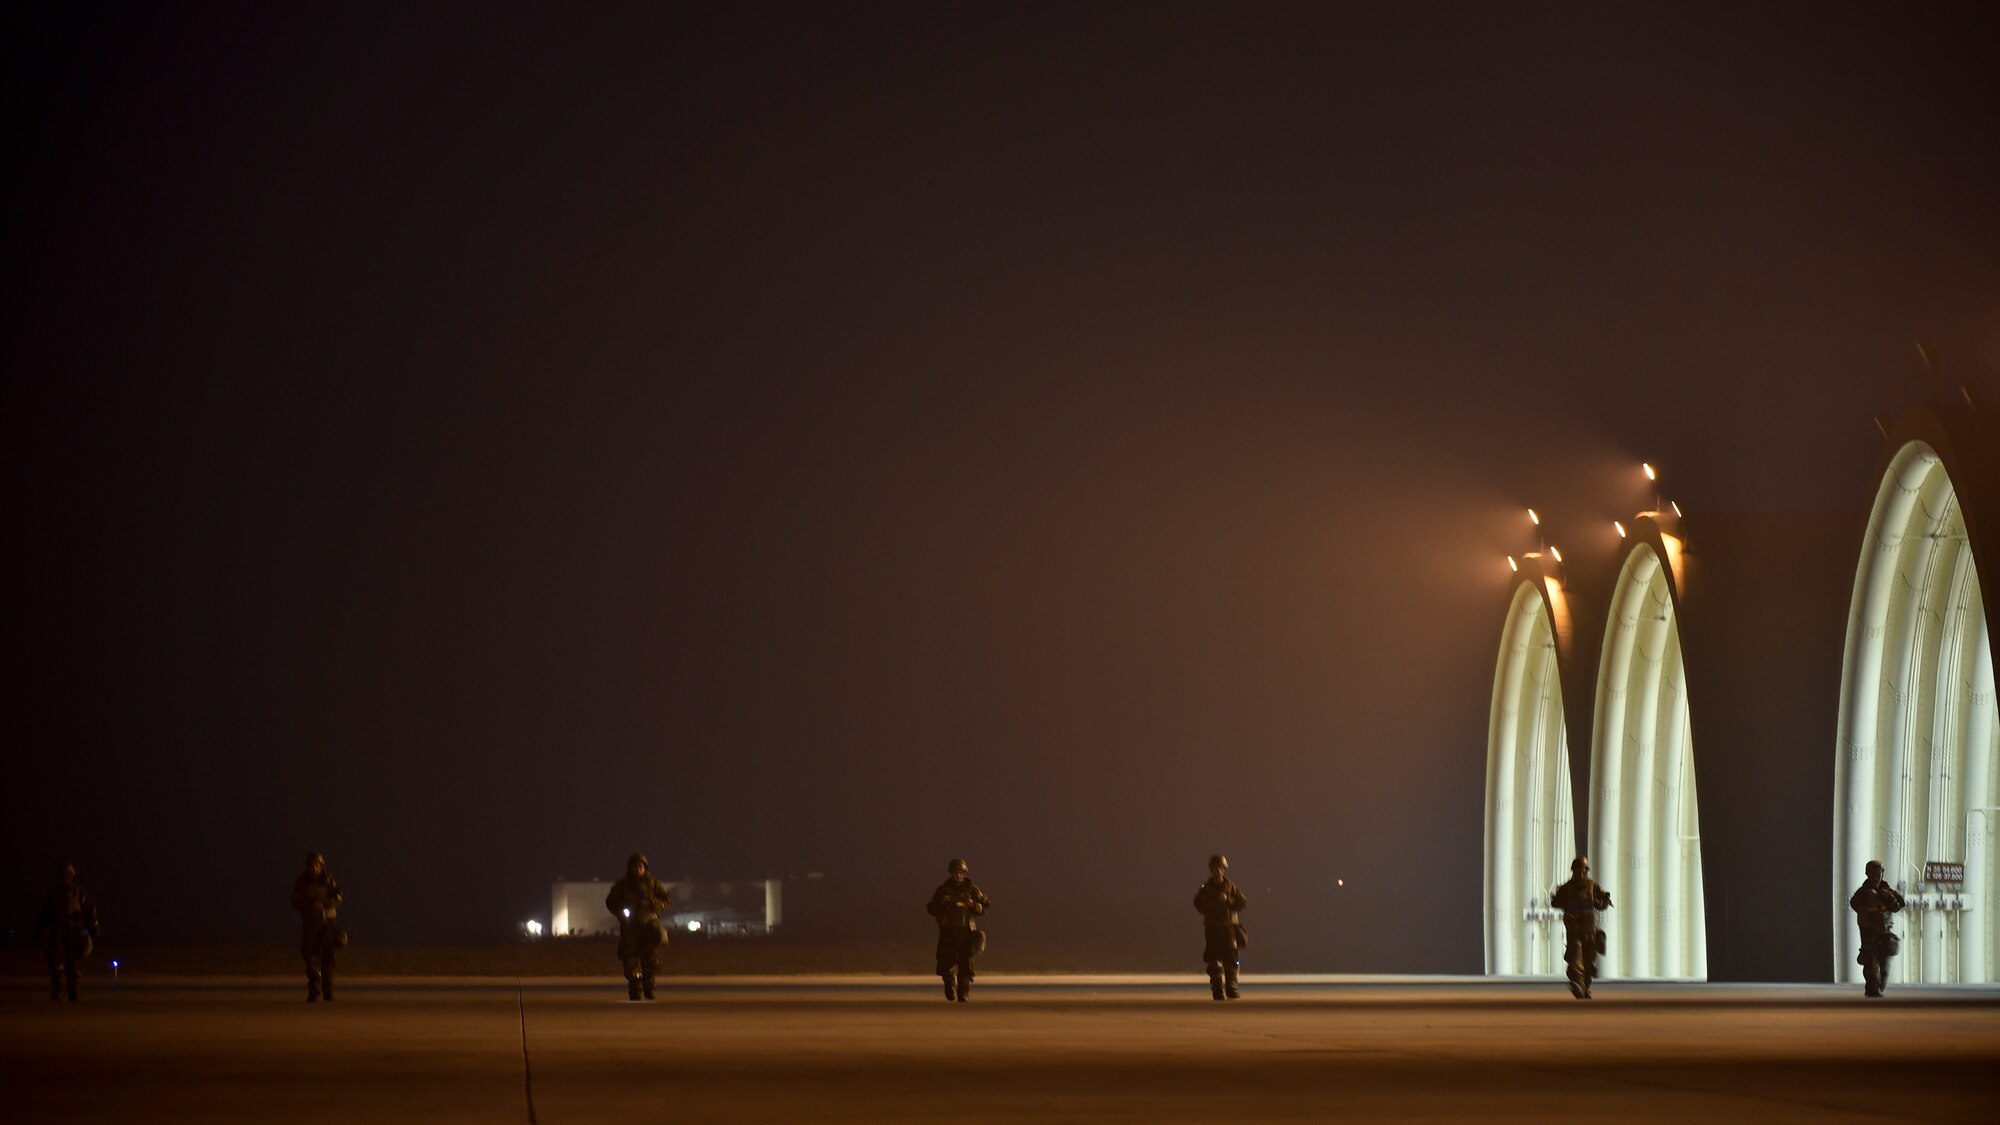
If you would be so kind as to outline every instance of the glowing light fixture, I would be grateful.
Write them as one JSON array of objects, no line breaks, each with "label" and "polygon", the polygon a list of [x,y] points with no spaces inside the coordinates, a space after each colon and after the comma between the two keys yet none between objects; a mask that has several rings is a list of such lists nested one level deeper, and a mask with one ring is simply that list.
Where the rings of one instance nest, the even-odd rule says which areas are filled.
[{"label": "glowing light fixture", "polygon": [[699,932],[703,926],[699,919],[692,919],[687,924],[687,929],[691,932]]},{"label": "glowing light fixture", "polygon": [[539,936],[543,931],[543,924],[536,920],[529,920],[523,924],[526,931],[530,936]]},{"label": "glowing light fixture", "polygon": [[1527,513],[1532,523],[1538,527],[1540,524],[1540,520],[1536,511],[1532,508],[1528,508]]},{"label": "glowing light fixture", "polygon": [[631,912],[629,908],[623,908],[622,911],[622,915],[627,918],[631,917]]},{"label": "glowing light fixture", "polygon": [[1675,516],[1679,517],[1683,516],[1681,510],[1676,502],[1670,502],[1670,506]]},{"label": "glowing light fixture", "polygon": [[1653,467],[1648,463],[1642,462],[1642,469],[1646,477],[1650,481],[1657,482],[1657,474]]},{"label": "glowing light fixture", "polygon": [[1621,522],[1614,520],[1614,527],[1621,539],[1627,537],[1627,532]]},{"label": "glowing light fixture", "polygon": [[1519,566],[1516,560],[1513,556],[1509,555],[1507,561],[1511,571],[1518,573]]},{"label": "glowing light fixture", "polygon": [[1563,559],[1559,549],[1552,545],[1549,549],[1550,553],[1557,563],[1562,563]]}]

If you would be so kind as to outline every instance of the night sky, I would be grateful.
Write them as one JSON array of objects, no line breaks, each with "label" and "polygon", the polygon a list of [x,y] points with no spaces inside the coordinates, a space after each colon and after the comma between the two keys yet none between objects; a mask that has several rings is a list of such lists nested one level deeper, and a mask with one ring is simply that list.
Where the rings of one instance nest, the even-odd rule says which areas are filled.
[{"label": "night sky", "polygon": [[[0,808],[5,926],[24,928],[60,859],[74,859],[121,939],[283,938],[301,853],[321,848],[349,893],[349,926],[379,941],[493,937],[546,910],[551,879],[613,875],[634,847],[675,878],[825,872],[842,933],[929,943],[922,903],[953,854],[969,859],[1004,937],[1196,953],[1191,897],[1210,851],[1227,850],[1251,899],[1252,967],[1477,972],[1485,729],[1510,553],[1530,545],[1521,507],[1534,503],[1580,559],[1611,555],[1609,521],[1650,505],[1641,458],[1689,511],[1859,511],[1881,443],[1872,419],[1965,381],[2000,392],[2000,36],[1990,4],[1049,4],[506,6],[484,4],[120,11],[80,3],[16,5],[4,35],[14,161],[5,220],[7,758]],[[1944,360],[1935,387],[1915,350],[1921,338]]]}]

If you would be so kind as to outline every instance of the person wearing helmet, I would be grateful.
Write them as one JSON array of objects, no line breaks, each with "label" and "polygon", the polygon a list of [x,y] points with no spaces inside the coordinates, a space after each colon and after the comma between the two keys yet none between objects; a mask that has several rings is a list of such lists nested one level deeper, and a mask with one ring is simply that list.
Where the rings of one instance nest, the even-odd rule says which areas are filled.
[{"label": "person wearing helmet", "polygon": [[1577,999],[1590,999],[1592,982],[1597,974],[1597,960],[1605,948],[1604,933],[1598,925],[1598,913],[1612,906],[1611,898],[1606,890],[1590,878],[1588,860],[1580,855],[1572,862],[1572,877],[1554,890],[1550,905],[1562,912],[1565,932],[1565,961],[1570,990]]},{"label": "person wearing helmet", "polygon": [[59,868],[57,884],[46,898],[36,924],[35,935],[43,947],[51,984],[51,1000],[77,1002],[81,960],[89,955],[99,932],[99,921],[93,897],[79,885],[74,865],[66,863]]},{"label": "person wearing helmet", "polygon": [[335,956],[340,940],[337,917],[344,898],[337,881],[327,871],[323,856],[318,851],[306,855],[304,869],[295,881],[291,897],[291,906],[300,913],[302,924],[301,950],[308,986],[307,1002],[316,1002],[323,998],[331,1003]]},{"label": "person wearing helmet", "polygon": [[1860,938],[1860,951],[1856,961],[1863,967],[1865,997],[1880,998],[1886,986],[1889,960],[1898,953],[1899,940],[1892,927],[1892,915],[1905,907],[1904,896],[1883,879],[1884,865],[1872,859],[1865,866],[1865,880],[1850,898],[1850,907],[1856,912]]},{"label": "person wearing helmet", "polygon": [[967,1002],[974,975],[972,964],[974,955],[983,949],[983,935],[978,931],[977,918],[985,914],[991,901],[969,878],[969,867],[963,859],[952,859],[948,865],[948,878],[935,889],[927,907],[928,913],[936,919],[939,930],[936,951],[936,971],[943,981],[945,998],[949,1001]]},{"label": "person wearing helmet", "polygon": [[1228,877],[1228,860],[1218,853],[1209,859],[1209,879],[1202,884],[1193,900],[1194,907],[1203,917],[1204,943],[1203,957],[1211,987],[1212,998],[1217,1001],[1239,999],[1240,950],[1247,942],[1247,935],[1241,923],[1239,914],[1247,905],[1247,898],[1239,887]]},{"label": "person wearing helmet", "polygon": [[628,859],[626,876],[613,885],[606,899],[607,909],[618,918],[620,930],[618,954],[628,986],[628,1000],[655,1000],[655,978],[660,968],[661,948],[667,939],[659,917],[672,901],[667,887],[650,875],[649,862],[645,854],[635,852]]}]

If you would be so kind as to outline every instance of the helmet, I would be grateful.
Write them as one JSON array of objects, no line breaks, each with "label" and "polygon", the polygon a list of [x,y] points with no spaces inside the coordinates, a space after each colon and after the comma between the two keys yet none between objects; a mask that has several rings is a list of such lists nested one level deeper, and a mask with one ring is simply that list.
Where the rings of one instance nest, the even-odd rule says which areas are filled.
[{"label": "helmet", "polygon": [[1875,877],[1881,875],[1885,870],[1884,865],[1878,860],[1869,860],[1865,866],[1865,872],[1868,877]]},{"label": "helmet", "polygon": [[954,858],[949,861],[947,870],[949,874],[965,873],[969,871],[969,866],[965,860],[958,858]]},{"label": "helmet", "polygon": [[1587,857],[1579,856],[1572,861],[1571,868],[1573,873],[1582,873],[1589,871],[1589,862]]},{"label": "helmet", "polygon": [[1211,870],[1221,870],[1226,871],[1229,865],[1227,857],[1219,853],[1211,856],[1209,860],[1208,865]]}]

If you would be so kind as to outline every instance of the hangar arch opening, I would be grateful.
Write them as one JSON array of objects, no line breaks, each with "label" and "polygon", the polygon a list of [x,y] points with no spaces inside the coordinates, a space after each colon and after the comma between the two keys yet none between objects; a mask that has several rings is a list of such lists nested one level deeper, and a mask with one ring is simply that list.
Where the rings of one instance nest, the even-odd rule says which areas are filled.
[{"label": "hangar arch opening", "polygon": [[1877,491],[1857,567],[1842,674],[1835,776],[1833,944],[1836,980],[1859,981],[1858,934],[1847,901],[1870,858],[1884,862],[1886,879],[1904,892],[1908,905],[1896,928],[1902,935],[1901,955],[1890,961],[1891,981],[1994,982],[1996,978],[1996,917],[2000,902],[1991,868],[2000,797],[1995,758],[2000,755],[2000,709],[1996,708],[1992,648],[1979,576],[1959,490],[1938,447],[1913,439],[1897,449]]},{"label": "hangar arch opening", "polygon": [[1594,876],[1609,889],[1615,904],[1604,924],[1607,945],[1601,971],[1615,976],[1706,979],[1707,953],[1699,821],[1691,723],[1676,590],[1679,541],[1662,535],[1635,539],[1624,555],[1612,595],[1596,690],[1589,805],[1590,852]]},{"label": "hangar arch opening", "polygon": [[1562,971],[1563,934],[1559,914],[1548,907],[1551,889],[1565,877],[1577,846],[1562,694],[1557,613],[1563,611],[1562,587],[1535,574],[1518,577],[1502,631],[1490,716],[1485,815],[1485,969],[1488,974],[1554,974]]}]

